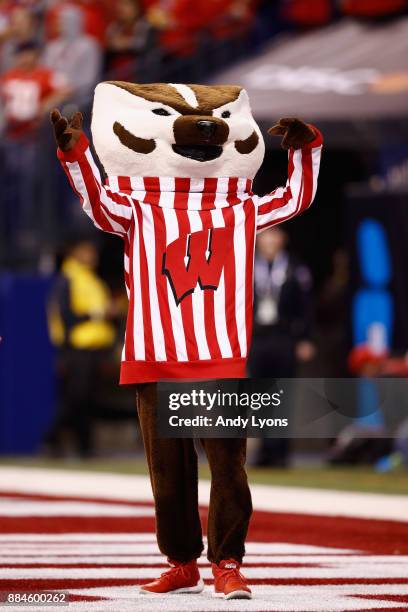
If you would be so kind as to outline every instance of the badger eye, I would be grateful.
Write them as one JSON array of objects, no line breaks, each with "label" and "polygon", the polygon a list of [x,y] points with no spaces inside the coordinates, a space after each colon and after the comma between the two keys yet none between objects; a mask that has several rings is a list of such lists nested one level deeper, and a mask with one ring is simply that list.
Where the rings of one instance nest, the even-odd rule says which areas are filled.
[{"label": "badger eye", "polygon": [[229,118],[231,115],[230,111],[226,110],[227,111],[223,111],[221,115],[222,118]]},{"label": "badger eye", "polygon": [[168,116],[172,113],[169,113],[166,109],[162,108],[156,108],[158,109],[153,109],[152,112],[157,115],[166,116]]}]

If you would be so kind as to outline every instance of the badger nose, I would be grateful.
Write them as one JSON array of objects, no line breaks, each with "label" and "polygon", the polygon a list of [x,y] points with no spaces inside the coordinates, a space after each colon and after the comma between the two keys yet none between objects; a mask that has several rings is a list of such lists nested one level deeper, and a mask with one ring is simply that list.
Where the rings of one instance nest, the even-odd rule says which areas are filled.
[{"label": "badger nose", "polygon": [[215,122],[208,120],[199,120],[196,124],[198,129],[205,138],[211,138],[214,134],[217,128],[217,124]]}]

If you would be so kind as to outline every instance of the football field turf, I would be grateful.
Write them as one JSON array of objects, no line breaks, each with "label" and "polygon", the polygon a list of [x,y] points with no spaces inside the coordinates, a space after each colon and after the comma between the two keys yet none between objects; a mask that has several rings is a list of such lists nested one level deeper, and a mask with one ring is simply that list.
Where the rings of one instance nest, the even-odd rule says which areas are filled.
[{"label": "football field turf", "polygon": [[[154,513],[149,482],[142,462],[124,461],[89,461],[84,464],[66,464],[62,470],[55,461],[52,468],[46,466],[28,467],[14,460],[0,466],[0,592],[4,594],[15,591],[65,591],[69,593],[69,610],[81,612],[162,612],[217,612],[221,610],[243,612],[336,612],[376,610],[408,610],[408,496],[401,494],[405,475],[374,475],[371,481],[363,471],[352,482],[355,489],[362,480],[375,492],[334,490],[331,479],[344,482],[341,488],[346,487],[347,470],[323,470],[311,487],[313,470],[295,470],[291,472],[251,471],[254,513],[248,537],[244,571],[253,589],[254,599],[250,601],[225,601],[212,597],[211,571],[204,554],[200,560],[200,570],[206,586],[200,595],[149,596],[139,594],[138,585],[155,577],[166,568],[165,560],[158,550],[154,533]],[[209,482],[203,479],[200,484],[201,514],[205,525],[208,506]],[[12,610],[60,610],[64,607],[12,606]],[[394,488],[401,489],[397,495],[385,486],[385,479],[394,480]],[[267,484],[254,482],[266,478],[272,480]],[[297,480],[299,486],[287,486]],[[387,494],[377,492],[380,486]]]}]

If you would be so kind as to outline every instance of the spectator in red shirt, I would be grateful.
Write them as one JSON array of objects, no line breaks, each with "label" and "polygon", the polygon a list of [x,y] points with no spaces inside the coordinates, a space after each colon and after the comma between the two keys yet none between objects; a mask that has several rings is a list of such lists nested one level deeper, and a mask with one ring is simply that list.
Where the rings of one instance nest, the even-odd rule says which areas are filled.
[{"label": "spectator in red shirt", "polygon": [[10,138],[29,137],[35,129],[43,116],[48,113],[50,109],[59,104],[69,95],[70,90],[66,78],[39,64],[39,48],[35,42],[26,42],[17,48],[14,67],[7,71],[0,79],[1,93],[4,109],[6,136]]},{"label": "spectator in red shirt", "polygon": [[133,76],[138,67],[137,61],[153,44],[154,34],[153,29],[149,22],[141,15],[140,6],[138,0],[117,0],[115,7],[115,18],[109,27],[107,33],[107,68],[112,77],[118,79],[125,80],[134,78]]},{"label": "spectator in red shirt", "polygon": [[172,54],[179,55],[188,55],[196,51],[200,41],[200,37],[206,32],[218,38],[226,38],[246,30],[252,23],[254,11],[254,2],[250,0],[197,0],[194,5],[194,9],[191,8],[191,0],[149,0],[145,1],[148,17],[155,27],[161,32],[160,41],[165,50]]},{"label": "spectator in red shirt", "polygon": [[285,0],[282,4],[282,12],[285,19],[290,23],[298,27],[303,28],[322,26],[330,22],[333,16],[332,2],[329,0],[315,0],[311,2],[308,0]]},{"label": "spectator in red shirt", "polygon": [[85,29],[86,33],[93,37],[104,47],[106,43],[106,31],[111,19],[112,6],[116,3],[108,0],[76,0],[76,4],[80,6],[84,12],[85,18]]},{"label": "spectator in red shirt", "polygon": [[57,37],[59,32],[59,15],[60,11],[67,7],[73,5],[79,7],[83,14],[84,26],[84,30],[88,35],[93,37],[97,40],[101,47],[105,47],[106,37],[106,30],[108,26],[110,18],[109,3],[98,0],[59,0],[48,9],[45,16],[46,33],[48,38],[52,39]]},{"label": "spectator in red shirt", "polygon": [[211,34],[218,39],[227,39],[236,36],[241,36],[249,30],[253,22],[255,14],[255,4],[253,0],[212,0],[207,6],[208,13],[207,20],[210,27]]},{"label": "spectator in red shirt", "polygon": [[153,25],[160,31],[160,41],[161,45],[169,54],[182,56],[191,54],[195,52],[197,48],[197,36],[202,29],[206,18],[202,16],[208,12],[204,9],[205,3],[201,0],[195,3],[193,11],[191,5],[191,0],[158,0],[148,8],[148,18]]},{"label": "spectator in red shirt", "polygon": [[401,13],[407,9],[407,0],[342,0],[341,5],[341,9],[343,13],[357,17],[368,18],[379,18]]},{"label": "spectator in red shirt", "polygon": [[34,42],[22,44],[17,48],[14,67],[0,77],[0,95],[3,107],[5,137],[1,141],[2,162],[0,166],[0,175],[2,198],[0,221],[0,239],[5,251],[12,262],[33,263],[43,241],[41,233],[47,225],[46,214],[40,205],[45,200],[41,196],[44,187],[39,179],[39,169],[43,161],[43,140],[38,139],[38,129],[44,116],[48,114],[51,108],[61,103],[69,94],[70,90],[66,80],[39,63],[39,46]]}]

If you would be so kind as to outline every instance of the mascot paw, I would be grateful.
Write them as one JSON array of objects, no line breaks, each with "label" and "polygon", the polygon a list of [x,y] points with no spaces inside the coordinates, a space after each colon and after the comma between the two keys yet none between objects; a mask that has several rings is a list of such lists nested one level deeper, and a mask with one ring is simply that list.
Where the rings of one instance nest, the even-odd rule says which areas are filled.
[{"label": "mascot paw", "polygon": [[65,152],[71,150],[78,141],[82,133],[83,116],[81,112],[76,112],[69,121],[66,117],[63,117],[58,109],[54,109],[51,113],[50,118],[53,125],[56,142],[61,150]]},{"label": "mascot paw", "polygon": [[268,131],[269,134],[283,136],[281,144],[282,148],[287,149],[291,148],[298,149],[314,140],[316,136],[316,134],[312,127],[297,118],[281,118],[278,123],[271,127]]}]

